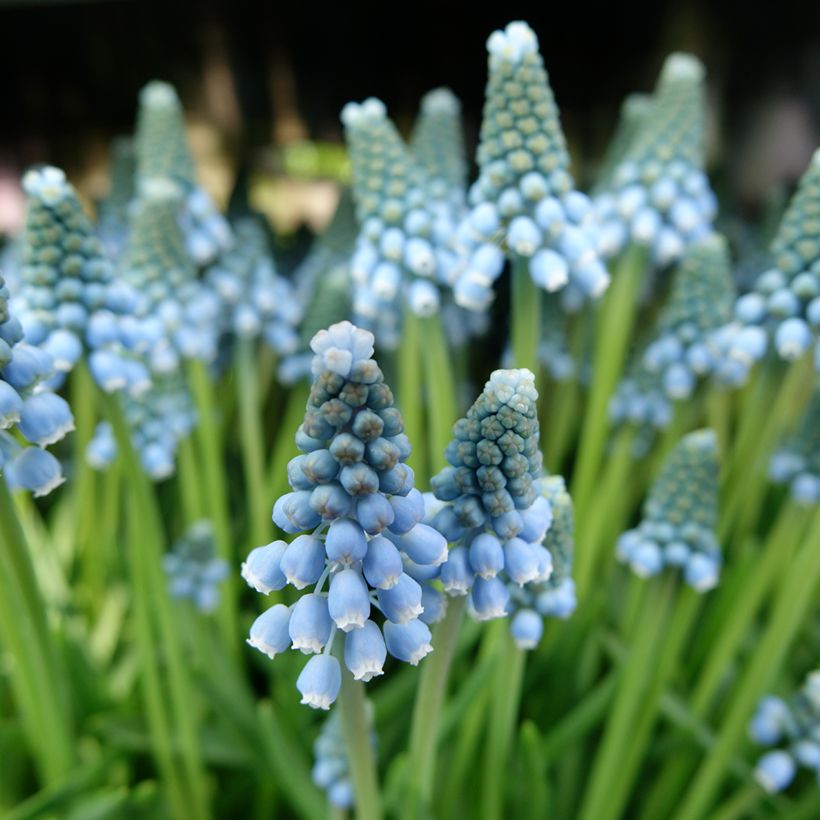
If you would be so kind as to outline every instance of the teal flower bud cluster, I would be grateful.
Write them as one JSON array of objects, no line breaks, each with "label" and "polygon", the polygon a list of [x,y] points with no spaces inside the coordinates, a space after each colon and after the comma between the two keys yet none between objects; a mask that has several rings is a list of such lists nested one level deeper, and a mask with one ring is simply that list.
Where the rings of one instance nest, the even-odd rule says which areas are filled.
[{"label": "teal flower bud cluster", "polygon": [[[345,741],[341,714],[338,709],[333,709],[325,721],[313,748],[315,761],[311,774],[313,782],[326,793],[330,805],[339,809],[352,809],[354,805],[354,791],[351,778],[347,745]],[[373,722],[373,711],[371,701],[365,700],[366,716],[371,727]],[[372,747],[376,746],[376,733],[371,730],[370,737]]]},{"label": "teal flower bud cluster", "polygon": [[236,243],[207,271],[207,281],[221,300],[227,333],[242,338],[262,338],[269,347],[280,356],[292,354],[300,342],[296,331],[303,311],[291,282],[277,273],[264,230],[257,218],[248,216],[237,221],[233,227]]},{"label": "teal flower bud cluster", "polygon": [[543,542],[552,520],[552,510],[549,500],[541,491],[542,470],[534,377],[530,370],[496,370],[465,417],[454,424],[453,438],[445,453],[449,466],[432,478],[431,487],[436,498],[442,503],[431,511],[430,523],[454,546],[438,577],[449,595],[469,595],[469,610],[479,621],[503,617],[510,612],[511,587],[546,583],[553,572],[552,557]]},{"label": "teal flower bud cluster", "polygon": [[543,617],[552,617],[565,619],[571,616],[577,606],[575,584],[571,576],[574,552],[574,515],[572,501],[562,476],[545,476],[539,482],[542,495],[549,503],[553,515],[542,544],[552,556],[552,573],[546,582],[527,584],[523,586],[510,585],[511,603],[513,614],[510,626],[511,633],[518,646],[523,649],[531,649],[538,645],[543,633]]},{"label": "teal flower bud cluster", "polygon": [[769,466],[769,476],[775,483],[788,485],[791,496],[798,504],[810,506],[820,502],[820,389],[816,389],[795,432],[787,442],[774,453]]},{"label": "teal flower bud cluster", "polygon": [[631,423],[653,431],[665,427],[672,418],[672,402],[690,398],[699,379],[712,374],[721,377],[728,365],[722,355],[722,335],[730,319],[734,301],[734,288],[731,277],[728,247],[724,237],[712,234],[686,250],[674,278],[670,296],[659,317],[653,337],[628,377],[622,381],[610,404],[610,416],[616,424]]},{"label": "teal flower bud cluster", "polygon": [[784,791],[794,779],[800,767],[809,770],[816,780],[820,780],[820,669],[808,673],[802,688],[787,701],[775,696],[767,695],[760,700],[749,726],[749,734],[752,740],[763,746],[776,747],[758,760],[755,770],[755,778],[768,793]]},{"label": "teal flower bud cluster", "polygon": [[577,309],[586,299],[599,297],[608,286],[609,276],[597,253],[591,201],[575,189],[569,170],[569,160],[556,106],[538,48],[537,37],[525,22],[514,22],[488,38],[489,74],[477,160],[481,171],[469,194],[471,211],[459,227],[458,236],[462,256],[453,288],[456,301],[465,308],[482,311],[492,302],[494,284],[504,269],[505,255],[526,265],[535,284],[549,292],[562,291],[566,308]]},{"label": "teal flower bud cluster", "polygon": [[593,191],[595,196],[605,192],[612,187],[616,170],[626,157],[635,139],[646,121],[651,108],[652,98],[651,94],[633,93],[627,96],[622,103],[615,132],[610,142],[603,160],[596,176],[596,182]]},{"label": "teal flower bud cluster", "polygon": [[599,224],[599,249],[607,257],[616,255],[630,243],[646,247],[655,266],[663,267],[676,261],[690,245],[696,243],[709,233],[716,213],[716,200],[704,171],[704,137],[703,66],[695,57],[685,54],[672,54],[666,60],[648,110],[639,112],[637,129],[628,148],[613,173],[608,189],[596,196],[595,209]]},{"label": "teal flower bud cluster", "polygon": [[341,111],[353,170],[353,189],[357,215],[361,229],[351,264],[351,272],[355,284],[353,302],[354,315],[375,326],[381,346],[394,346],[398,341],[397,330],[403,303],[418,316],[436,315],[440,306],[439,284],[448,282],[448,268],[453,262],[443,251],[442,243],[448,241],[453,229],[449,221],[441,222],[443,212],[435,213],[429,204],[429,178],[412,155],[387,115],[384,103],[371,97],[362,104],[350,103]]},{"label": "teal flower bud cluster", "polygon": [[200,520],[192,524],[183,536],[163,558],[163,567],[168,578],[169,590],[171,597],[190,600],[199,611],[206,613],[214,611],[219,603],[219,584],[228,576],[228,566],[225,560],[217,556],[212,523],[207,520]]},{"label": "teal flower bud cluster", "polygon": [[410,138],[410,149],[417,162],[425,169],[429,178],[428,189],[435,210],[444,210],[446,216],[462,214],[466,205],[467,173],[464,139],[461,122],[461,103],[449,88],[438,88],[429,92],[422,98],[420,111]]},{"label": "teal flower bud cluster", "polygon": [[167,179],[176,183],[182,191],[184,202],[177,216],[183,231],[186,250],[193,262],[200,266],[206,265],[231,246],[233,240],[229,225],[217,209],[206,192],[197,185],[194,166],[187,144],[181,105],[173,85],[159,81],[151,81],[140,91],[135,143],[137,162],[137,191],[142,194],[142,185],[155,179]]},{"label": "teal flower bud cluster", "polygon": [[101,242],[109,258],[117,260],[123,249],[127,238],[130,206],[135,196],[136,159],[133,142],[130,138],[118,138],[110,145],[109,172],[110,186],[107,194],[99,204],[97,230]]},{"label": "teal flower bud cluster", "polygon": [[29,490],[36,496],[46,495],[64,481],[59,462],[45,448],[61,439],[74,428],[74,421],[68,403],[47,388],[45,384],[55,374],[53,358],[45,350],[25,342],[21,324],[11,313],[9,306],[9,292],[0,274],[0,474],[11,487]]},{"label": "teal flower bud cluster", "polygon": [[719,468],[717,457],[717,438],[713,430],[699,430],[684,436],[668,457],[652,486],[644,504],[642,519],[638,527],[622,534],[617,541],[617,556],[642,578],[657,575],[665,566],[680,567],[686,583],[698,592],[708,591],[718,583],[722,557],[715,533],[716,524]]},{"label": "teal flower bud cluster", "polygon": [[737,301],[735,308],[736,324],[727,328],[726,353],[741,371],[735,382],[742,383],[752,365],[764,355],[771,340],[778,356],[788,361],[798,359],[813,347],[816,367],[820,372],[820,344],[817,339],[820,328],[820,149],[814,155],[784,215],[771,247],[773,266],[759,275],[752,290]]},{"label": "teal flower bud cluster", "polygon": [[26,221],[21,243],[21,260],[19,289],[14,298],[15,312],[29,343],[40,346],[52,355],[56,370],[61,374],[70,371],[83,354],[89,323],[96,312],[116,308],[119,296],[112,289],[112,268],[74,190],[59,168],[45,166],[28,171],[23,178],[23,187],[27,195]]},{"label": "teal flower bud cluster", "polygon": [[[249,643],[270,657],[291,647],[312,655],[296,682],[304,703],[325,710],[336,700],[341,682],[341,666],[331,650],[340,631],[344,663],[355,679],[367,681],[382,673],[387,653],[414,666],[432,650],[430,629],[420,618],[425,609],[421,586],[415,576],[434,572],[447,558],[447,542],[439,532],[423,523],[424,499],[414,487],[413,471],[404,463],[411,452],[402,419],[377,363],[373,359],[374,335],[345,321],[317,333],[312,342],[314,379],[303,422],[295,435],[300,454],[288,464],[288,479],[293,491],[276,500],[272,519],[284,532],[298,536],[292,542],[278,541],[252,551],[241,569],[244,578],[253,588],[265,594],[289,584],[297,589],[314,588],[290,607],[277,603],[252,624]],[[380,627],[372,610],[379,610],[385,619]]]}]

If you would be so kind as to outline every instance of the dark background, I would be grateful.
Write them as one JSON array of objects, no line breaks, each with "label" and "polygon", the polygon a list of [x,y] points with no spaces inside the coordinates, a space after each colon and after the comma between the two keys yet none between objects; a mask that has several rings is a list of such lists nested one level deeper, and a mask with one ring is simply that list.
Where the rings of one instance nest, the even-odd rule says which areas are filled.
[{"label": "dark background", "polygon": [[820,139],[820,2],[650,2],[593,4],[582,1],[493,4],[491,12],[472,4],[401,2],[386,3],[246,2],[141,2],[134,0],[75,2],[0,0],[0,168],[18,171],[32,162],[48,161],[78,172],[99,156],[99,147],[114,136],[132,131],[137,92],[148,79],[163,78],[176,84],[186,109],[216,126],[224,152],[235,161],[252,156],[258,148],[297,138],[340,140],[338,113],[345,102],[378,95],[402,127],[408,127],[423,92],[446,83],[463,99],[468,139],[475,139],[486,76],[485,40],[491,31],[514,19],[526,19],[536,31],[581,177],[585,159],[599,156],[615,123],[619,103],[630,90],[650,90],[665,53],[681,49],[693,51],[708,65],[710,109],[710,165],[729,176],[738,195],[754,203],[772,183],[795,179]]}]

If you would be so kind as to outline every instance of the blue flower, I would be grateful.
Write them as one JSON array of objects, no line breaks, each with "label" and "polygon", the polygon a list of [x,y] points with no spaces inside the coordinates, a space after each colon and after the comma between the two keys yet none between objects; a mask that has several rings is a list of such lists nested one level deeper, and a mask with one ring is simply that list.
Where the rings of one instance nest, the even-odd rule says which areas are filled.
[{"label": "blue flower", "polygon": [[622,534],[617,541],[617,556],[641,577],[655,576],[666,566],[677,566],[683,570],[684,580],[698,592],[705,592],[717,585],[722,561],[719,546],[715,535],[719,471],[716,436],[712,430],[701,430],[685,435],[667,458],[644,503],[642,519],[638,527]]},{"label": "blue flower", "polygon": [[778,750],[766,754],[758,761],[754,772],[756,780],[770,794],[786,789],[793,779],[796,771],[796,767],[793,757],[784,751]]},{"label": "blue flower", "polygon": [[820,389],[815,391],[794,433],[789,437],[773,456],[770,463],[769,472],[771,479],[779,484],[784,484],[788,486],[792,497],[798,504],[810,506],[820,503],[820,434],[818,430],[818,420],[820,420]]},{"label": "blue flower", "polygon": [[171,551],[164,557],[163,564],[168,580],[170,593],[173,597],[188,599],[202,612],[212,612],[219,604],[219,585],[228,575],[227,562],[216,555],[216,551],[212,526],[209,520],[201,520],[191,525],[182,538],[176,541]]},{"label": "blue flower", "polygon": [[694,56],[683,54],[672,54],[666,60],[651,102],[640,104],[633,123],[627,126],[629,141],[623,148],[603,190],[599,187],[595,201],[596,216],[599,224],[599,247],[606,256],[616,255],[630,242],[649,248],[651,261],[659,268],[675,262],[689,246],[698,242],[711,232],[711,225],[716,213],[716,200],[704,171],[704,137],[703,66]]},{"label": "blue flower", "polygon": [[568,169],[569,160],[557,110],[533,31],[524,22],[514,22],[488,38],[489,74],[478,154],[479,178],[470,188],[469,199],[472,210],[460,225],[457,236],[460,257],[453,289],[456,302],[466,309],[482,311],[492,302],[494,284],[503,271],[505,253],[497,253],[500,245],[508,257],[525,262],[535,283],[548,292],[563,291],[563,303],[567,309],[576,309],[587,299],[599,297],[608,286],[609,276],[598,255],[592,223],[592,205],[588,198],[576,190]]},{"label": "blue flower", "polygon": [[[311,586],[314,590],[298,599],[289,614],[289,636],[294,648],[328,659],[305,667],[298,685],[306,704],[326,709],[336,696],[339,667],[331,652],[335,641],[342,640],[344,663],[356,679],[367,680],[381,673],[387,653],[414,665],[431,651],[429,628],[419,618],[424,612],[422,588],[414,575],[437,572],[447,553],[446,539],[434,529],[420,522],[424,512],[423,499],[413,487],[413,471],[404,463],[410,451],[400,414],[394,405],[392,393],[373,357],[374,335],[343,321],[317,333],[311,342],[313,383],[303,422],[294,438],[302,453],[288,464],[288,479],[293,491],[276,500],[272,519],[284,531],[298,536],[283,548],[281,542],[252,551],[242,569],[243,576],[255,589],[264,592],[282,588],[285,581],[299,590]],[[372,609],[380,610],[385,620],[380,630]],[[265,651],[266,641],[252,637],[252,644]],[[428,596],[438,615],[440,602]]]}]

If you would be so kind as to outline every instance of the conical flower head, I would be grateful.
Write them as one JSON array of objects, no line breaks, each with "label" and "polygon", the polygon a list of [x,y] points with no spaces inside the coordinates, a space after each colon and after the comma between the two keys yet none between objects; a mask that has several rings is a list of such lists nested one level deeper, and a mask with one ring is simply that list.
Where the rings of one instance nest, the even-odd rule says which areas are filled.
[{"label": "conical flower head", "polygon": [[[272,520],[287,533],[300,535],[287,545],[283,540],[252,551],[242,568],[243,576],[253,588],[266,593],[289,584],[300,590],[312,585],[314,591],[303,595],[291,609],[279,604],[261,615],[252,628],[249,642],[271,657],[291,646],[307,653],[323,653],[309,660],[296,682],[304,704],[327,710],[338,694],[341,677],[339,663],[330,652],[338,630],[342,633],[344,663],[356,679],[367,680],[382,673],[387,653],[414,666],[431,651],[431,632],[419,617],[426,610],[418,577],[431,577],[447,557],[447,542],[438,531],[422,523],[425,501],[415,488],[412,470],[405,463],[411,450],[392,393],[373,357],[374,335],[344,321],[316,334],[311,344],[313,384],[296,442],[301,454],[288,464],[288,479],[294,491],[276,500]],[[385,619],[380,627],[371,608],[379,609]]]},{"label": "conical flower head", "polygon": [[159,81],[152,81],[144,87],[140,93],[135,143],[137,163],[137,187],[139,192],[157,178],[169,180],[178,185],[184,197],[184,205],[178,217],[183,230],[186,250],[194,263],[203,266],[213,261],[219,253],[228,249],[233,241],[228,223],[218,211],[208,194],[198,186],[193,162],[187,143],[181,104],[173,85]]},{"label": "conical flower head", "polygon": [[815,776],[820,766],[820,669],[808,674],[800,690],[792,694],[788,700],[770,694],[761,698],[749,726],[749,735],[756,743],[775,749],[761,756],[756,766],[754,774],[759,784],[769,793],[780,792],[787,788],[795,777],[799,768],[803,767]]},{"label": "conical flower head", "polygon": [[259,217],[247,216],[237,220],[233,227],[237,242],[207,273],[207,281],[220,298],[227,323],[226,331],[241,338],[254,338],[261,336],[272,350],[281,356],[295,352],[299,342],[296,328],[303,312],[291,282],[278,275],[273,257],[268,247],[267,237]]},{"label": "conical flower head", "polygon": [[771,477],[775,482],[788,485],[792,496],[797,503],[808,505],[820,503],[820,389],[816,389],[793,435],[774,455],[770,463],[769,472]]},{"label": "conical flower head", "polygon": [[428,173],[430,194],[434,200],[457,211],[463,208],[466,194],[467,166],[461,118],[461,102],[448,88],[438,88],[427,93],[422,99],[420,112],[411,135],[410,148],[417,161]]},{"label": "conical flower head", "polygon": [[493,298],[493,285],[503,270],[505,254],[526,264],[535,283],[549,292],[564,290],[566,307],[578,308],[585,298],[598,298],[608,285],[609,277],[597,254],[591,223],[592,209],[588,198],[574,189],[573,179],[568,171],[569,160],[557,110],[533,31],[523,22],[513,22],[502,31],[495,31],[488,40],[489,73],[478,154],[480,174],[470,191],[471,214],[462,222],[458,236],[464,257],[454,289],[457,302],[468,309],[479,310],[486,308]]},{"label": "conical flower head", "polygon": [[21,250],[20,293],[15,296],[17,317],[22,324],[28,343],[41,345],[52,354],[60,371],[70,370],[81,354],[89,316],[109,302],[112,270],[74,189],[60,169],[46,166],[26,172],[22,183],[27,196],[26,221]]},{"label": "conical flower head", "polygon": [[717,585],[721,559],[715,533],[716,526],[719,471],[716,434],[710,430],[700,430],[684,436],[668,457],[652,486],[643,508],[642,520],[638,528],[624,533],[618,540],[618,557],[629,563],[635,573],[644,576],[657,574],[666,564],[683,568],[685,581],[698,591],[705,591]]},{"label": "conical flower head", "polygon": [[[820,372],[820,345],[816,342],[820,327],[820,149],[815,154],[787,208],[771,246],[774,266],[760,274],[755,283],[753,291],[737,301],[735,315],[743,331],[736,334],[736,343],[730,349],[730,355],[743,361],[759,359],[765,351],[767,337],[771,337],[778,355],[787,360],[799,359],[814,343],[816,366]],[[750,336],[756,347],[751,351],[744,343]]]},{"label": "conical flower head", "polygon": [[614,171],[609,189],[596,198],[596,211],[601,224],[599,244],[606,255],[616,255],[631,241],[649,248],[652,262],[659,267],[672,263],[682,255],[686,247],[698,241],[709,232],[716,212],[716,201],[704,172],[704,133],[703,66],[694,56],[683,54],[672,54],[666,59],[651,103],[622,160]]},{"label": "conical flower head", "polygon": [[61,439],[74,428],[74,420],[67,403],[60,397],[50,391],[46,384],[54,375],[54,360],[44,349],[25,343],[22,326],[13,315],[9,303],[9,291],[2,275],[0,275],[0,480],[6,480],[10,486],[31,491],[37,496],[45,495],[64,482],[59,462],[44,448]]},{"label": "conical flower head", "polygon": [[446,282],[446,257],[439,252],[439,240],[448,238],[437,224],[436,215],[428,204],[429,180],[424,170],[407,148],[380,101],[371,97],[362,104],[348,103],[342,112],[353,175],[353,194],[361,230],[352,262],[352,272],[356,286],[354,294],[354,313],[375,326],[389,314],[397,322],[403,303],[418,315],[433,315],[439,310],[440,294],[435,282]]},{"label": "conical flower head", "polygon": [[600,194],[612,185],[614,173],[625,158],[648,116],[651,110],[652,98],[650,94],[634,93],[627,96],[622,103],[615,132],[609,144],[603,161],[599,169],[595,186],[595,194]]}]

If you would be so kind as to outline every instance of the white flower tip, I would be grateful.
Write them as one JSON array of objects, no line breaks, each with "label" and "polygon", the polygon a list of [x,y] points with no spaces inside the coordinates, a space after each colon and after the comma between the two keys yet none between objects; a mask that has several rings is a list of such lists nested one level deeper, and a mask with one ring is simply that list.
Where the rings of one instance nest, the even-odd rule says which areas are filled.
[{"label": "white flower tip", "polygon": [[301,704],[310,706],[311,708],[324,710],[325,711],[329,710],[334,701],[330,696],[324,694],[310,693],[305,693],[301,700]]},{"label": "white flower tip", "polygon": [[432,643],[427,642],[416,648],[409,658],[408,663],[413,666],[417,666],[421,660],[433,651]]},{"label": "white flower tip", "polygon": [[422,112],[431,114],[438,113],[457,115],[461,112],[461,102],[449,88],[443,87],[429,91],[422,99],[421,106]]},{"label": "white flower tip", "polygon": [[153,108],[179,108],[180,104],[176,91],[172,85],[163,81],[155,80],[150,82],[140,91],[139,98],[142,105]]},{"label": "white flower tip", "polygon": [[685,80],[693,82],[698,82],[702,81],[705,75],[705,69],[701,61],[696,57],[692,55],[683,53],[673,53],[667,58],[663,68],[663,77],[672,80]]}]

